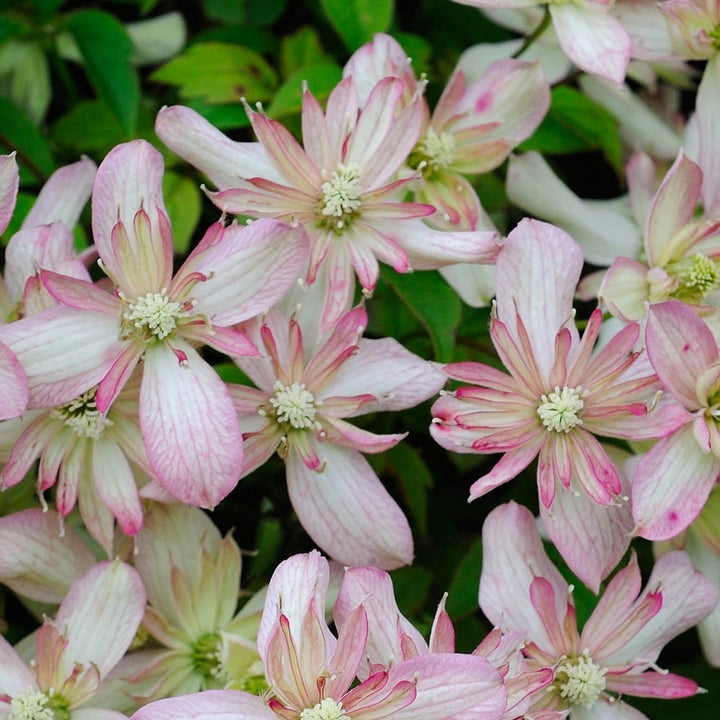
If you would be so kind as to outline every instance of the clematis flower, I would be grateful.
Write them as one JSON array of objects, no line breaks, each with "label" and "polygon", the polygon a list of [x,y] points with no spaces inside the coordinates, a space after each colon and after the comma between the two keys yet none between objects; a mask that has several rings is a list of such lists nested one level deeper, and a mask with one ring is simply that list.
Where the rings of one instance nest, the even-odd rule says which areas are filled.
[{"label": "clematis flower", "polygon": [[[639,320],[645,316],[647,304],[676,299],[697,306],[699,312],[709,313],[709,307],[720,286],[720,219],[709,217],[695,218],[695,210],[701,197],[703,174],[699,166],[688,158],[681,150],[650,204],[645,222],[644,235],[645,263],[626,257],[617,257],[606,273],[599,291],[599,296],[613,314],[624,320]],[[649,169],[651,183],[654,173]],[[642,158],[638,157],[636,163],[642,162]]]},{"label": "clematis flower", "polygon": [[[432,435],[443,447],[456,452],[505,453],[490,472],[478,479],[470,488],[470,500],[475,500],[516,475],[538,457],[537,477],[541,507],[547,511],[549,534],[570,566],[589,586],[597,588],[601,579],[616,565],[629,543],[626,532],[616,532],[623,524],[616,505],[625,505],[620,472],[595,436],[637,439],[662,436],[683,421],[684,413],[680,408],[658,408],[651,414],[647,408],[659,386],[653,371],[638,363],[638,354],[632,351],[640,333],[637,325],[626,326],[593,356],[593,347],[601,327],[601,310],[593,312],[581,340],[572,319],[572,298],[583,263],[581,250],[567,234],[551,225],[524,219],[508,238],[497,264],[497,309],[492,318],[490,333],[497,352],[511,374],[472,361],[445,366],[445,372],[453,379],[472,383],[442,397],[433,405]],[[575,494],[588,497],[592,502],[574,502]],[[573,534],[566,533],[564,526],[573,527]],[[577,551],[582,547],[591,553]]]},{"label": "clematis flower", "polygon": [[[443,653],[455,653],[455,633],[452,622],[445,609],[446,595],[438,606],[428,642],[400,612],[395,601],[392,581],[388,573],[372,567],[355,567],[346,569],[341,589],[336,600],[334,612],[338,624],[346,622],[357,607],[362,605],[368,617],[368,637],[366,653],[366,667],[359,673],[362,678],[369,677],[375,665],[390,665],[422,656]],[[529,705],[529,697],[548,685],[553,679],[552,671],[546,668],[529,672],[520,651],[525,639],[519,632],[504,635],[496,628],[480,642],[472,654],[486,659],[501,674],[507,694],[506,706],[502,716],[503,720],[512,720],[523,716]]]},{"label": "clematis flower", "polygon": [[[378,260],[391,265],[397,272],[435,268],[448,264],[467,261],[493,262],[498,250],[496,233],[442,233],[429,229],[420,219],[436,212],[430,204],[401,202],[396,198],[414,182],[414,177],[395,177],[418,139],[424,113],[419,94],[406,104],[404,82],[388,76],[375,85],[362,109],[352,78],[348,77],[339,83],[329,97],[325,114],[310,90],[303,91],[303,146],[278,122],[247,107],[252,126],[274,167],[273,175],[252,177],[243,166],[235,170],[239,180],[209,196],[222,211],[301,223],[310,237],[310,254],[306,277],[308,284],[322,277],[318,291],[325,301],[320,320],[321,331],[325,333],[352,304],[356,273],[366,294],[373,291],[379,274]],[[183,157],[190,157],[191,138],[207,124],[189,111],[170,108],[160,112],[155,128],[162,140]],[[228,172],[217,173],[212,157],[198,167],[211,176],[227,177]],[[186,139],[181,139],[187,126]]]},{"label": "clematis flower", "polygon": [[26,664],[4,638],[0,637],[0,716],[9,720],[51,720],[61,717],[70,720],[122,720],[125,716],[113,710],[92,707],[92,699],[106,676],[127,650],[139,625],[145,605],[145,593],[137,573],[127,565],[116,561],[96,564],[89,569],[72,585],[54,620],[46,620],[37,635],[36,654],[31,665]]},{"label": "clematis flower", "polygon": [[611,14],[613,4],[612,0],[575,0],[571,3],[560,0],[453,0],[461,4],[482,8],[519,8],[545,6],[550,17],[559,43],[568,58],[584,71],[604,77],[618,84],[623,82],[631,54],[631,38],[618,19]]},{"label": "clematis flower", "polygon": [[289,497],[302,525],[315,542],[335,559],[347,564],[371,564],[390,569],[411,562],[413,553],[411,532],[404,514],[385,489],[361,453],[380,453],[402,440],[403,434],[377,435],[354,426],[344,419],[370,412],[402,409],[414,406],[437,392],[446,379],[432,364],[417,357],[391,339],[376,340],[360,339],[368,320],[365,309],[359,306],[342,317],[332,332],[316,340],[311,328],[302,327],[296,317],[288,320],[275,310],[243,327],[248,334],[267,354],[267,358],[236,358],[236,362],[259,389],[236,385],[230,387],[245,439],[245,473],[264,463],[276,451],[285,459]]},{"label": "clematis flower", "polygon": [[645,589],[641,591],[641,577],[635,557],[614,576],[581,632],[577,630],[572,590],[546,555],[532,513],[513,502],[492,510],[483,527],[483,565],[480,583],[479,603],[485,615],[505,631],[523,631],[528,639],[523,650],[530,668],[552,668],[554,675],[553,682],[531,706],[529,716],[536,711],[561,710],[572,719],[601,720],[646,717],[624,703],[625,696],[679,698],[694,695],[699,689],[694,681],[659,669],[655,664],[662,648],[668,641],[706,616],[718,602],[718,590],[695,569],[685,553],[671,552],[656,563]]},{"label": "clematis flower", "polygon": [[338,637],[332,635],[323,616],[329,577],[328,564],[316,551],[306,555],[296,555],[280,564],[271,579],[258,638],[258,646],[265,664],[266,677],[272,693],[266,704],[243,692],[213,691],[152,703],[135,713],[130,720],[190,719],[200,714],[227,713],[236,719],[269,720],[283,718],[287,720],[372,720],[383,718],[399,720],[500,720],[505,703],[505,692],[500,676],[484,658],[446,653],[422,656],[387,666],[375,666],[371,675],[354,684],[358,670],[363,662],[368,635],[368,616],[361,605],[343,622],[338,622]]},{"label": "clematis flower", "polygon": [[97,388],[92,388],[64,405],[46,410],[30,410],[20,419],[8,420],[0,426],[0,440],[12,446],[0,475],[0,488],[13,487],[22,481],[35,461],[40,458],[36,490],[45,506],[44,493],[55,486],[55,506],[63,520],[78,505],[87,530],[101,545],[109,557],[113,555],[115,520],[125,534],[135,536],[143,525],[143,515],[138,488],[153,477],[144,447],[138,422],[138,405],[141,375],[134,373],[106,413],[101,413],[97,407]]},{"label": "clematis flower", "polygon": [[672,432],[658,442],[640,461],[633,477],[632,494],[633,516],[638,534],[652,540],[668,539],[683,531],[698,515],[720,475],[720,429],[718,425],[719,380],[718,375],[719,350],[712,332],[691,308],[676,300],[651,306],[648,313],[645,341],[649,358],[664,387],[684,409],[683,423]]},{"label": "clematis flower", "polygon": [[181,505],[163,505],[155,503],[146,515],[146,521],[137,541],[139,551],[134,558],[134,564],[147,590],[148,604],[143,621],[143,628],[159,647],[142,648],[126,656],[127,664],[135,670],[127,675],[127,690],[135,698],[145,701],[212,688],[232,687],[238,689],[265,688],[265,680],[256,640],[262,606],[256,599],[237,612],[241,566],[240,549],[229,534],[223,539],[214,524],[202,510]]},{"label": "clematis flower", "polygon": [[150,466],[159,483],[173,496],[192,504],[212,507],[236,485],[241,473],[242,445],[230,396],[220,378],[195,348],[203,343],[232,356],[258,352],[253,344],[232,326],[260,312],[281,298],[297,277],[306,254],[304,232],[270,220],[244,228],[214,224],[173,278],[171,232],[161,193],[163,157],[145,141],[134,141],[111,150],[98,170],[93,193],[93,231],[102,266],[114,284],[114,295],[91,283],[42,270],[42,283],[61,305],[0,328],[0,338],[20,354],[29,377],[31,407],[63,406],[97,385],[94,401],[98,412],[104,416],[137,365],[143,360],[139,407],[140,426]]}]

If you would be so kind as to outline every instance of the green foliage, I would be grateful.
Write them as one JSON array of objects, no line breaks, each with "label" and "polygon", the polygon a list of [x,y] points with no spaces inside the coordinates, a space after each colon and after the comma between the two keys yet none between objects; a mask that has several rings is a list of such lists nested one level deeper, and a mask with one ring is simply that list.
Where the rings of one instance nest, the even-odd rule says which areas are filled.
[{"label": "green foliage", "polygon": [[182,255],[188,252],[193,236],[201,215],[201,193],[196,183],[188,178],[171,171],[166,171],[163,180],[163,193],[173,232],[173,246],[176,253]]},{"label": "green foliage", "polygon": [[479,582],[482,560],[482,542],[479,536],[470,546],[467,552],[458,565],[449,588],[446,609],[453,618],[467,615],[476,612],[478,608],[478,600]]},{"label": "green foliage", "polygon": [[275,118],[300,112],[302,103],[303,83],[307,83],[308,87],[321,102],[327,98],[332,90],[342,77],[342,71],[340,67],[332,63],[327,63],[318,65],[312,65],[298,70],[289,77],[278,90],[268,110],[268,116]]},{"label": "green foliage", "polygon": [[433,487],[433,480],[431,472],[423,460],[419,452],[406,443],[400,443],[388,451],[385,472],[389,471],[396,477],[399,482],[405,504],[407,505],[421,535],[426,535],[428,530],[428,490]]},{"label": "green foliage", "polygon": [[254,26],[263,26],[271,24],[277,20],[283,12],[287,4],[287,0],[203,0],[203,5],[208,18],[228,23],[242,23]]},{"label": "green foliage", "polygon": [[7,153],[17,149],[18,159],[22,168],[31,172],[35,179],[45,179],[55,170],[55,163],[50,145],[44,136],[27,116],[18,108],[7,100],[0,98],[0,144]]},{"label": "green foliage", "polygon": [[392,287],[400,298],[417,318],[429,333],[433,344],[435,359],[441,362],[448,362],[452,360],[455,343],[455,332],[461,317],[461,302],[454,291],[436,271],[426,271],[407,274],[399,274],[383,267],[382,272],[383,277]]},{"label": "green foliage", "polygon": [[523,151],[535,150],[542,153],[553,154],[566,154],[590,150],[601,150],[610,164],[620,173],[623,163],[622,144],[618,129],[618,123],[609,112],[576,89],[561,84],[552,90],[552,102],[548,114],[532,137],[522,143],[519,149]]},{"label": "green foliage", "polygon": [[71,16],[67,21],[66,27],[77,44],[84,61],[88,76],[99,98],[105,101],[114,113],[126,131],[133,132],[136,126],[140,95],[139,82],[136,72],[131,64],[132,43],[123,25],[114,17],[108,13],[98,10],[82,10]]},{"label": "green foliage", "polygon": [[321,0],[321,5],[333,27],[351,51],[370,41],[375,33],[388,31],[393,18],[394,8],[394,0]]},{"label": "green foliage", "polygon": [[332,57],[323,50],[318,33],[312,27],[305,25],[298,29],[294,34],[284,37],[281,43],[279,62],[281,76],[288,78],[300,69],[319,64],[325,65],[330,64],[335,65]]},{"label": "green foliage", "polygon": [[183,54],[169,62],[153,73],[152,79],[177,86],[182,98],[198,98],[210,104],[231,103],[245,97],[252,102],[271,98],[278,82],[277,73],[258,53],[245,47],[228,43],[209,42],[194,44]]}]

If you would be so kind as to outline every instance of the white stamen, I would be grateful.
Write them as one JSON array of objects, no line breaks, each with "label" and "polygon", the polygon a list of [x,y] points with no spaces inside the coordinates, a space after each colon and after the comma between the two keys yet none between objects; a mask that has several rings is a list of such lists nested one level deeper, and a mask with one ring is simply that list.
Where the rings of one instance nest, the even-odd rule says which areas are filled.
[{"label": "white stamen", "polygon": [[11,710],[10,720],[54,720],[54,713],[52,708],[46,707],[49,699],[45,694],[39,691],[29,690],[19,697],[12,699],[10,706]]},{"label": "white stamen", "polygon": [[172,301],[167,297],[166,289],[162,289],[159,293],[148,293],[144,296],[140,297],[133,303],[128,303],[123,316],[124,320],[130,323],[139,330],[146,331],[152,336],[159,340],[163,340],[173,333],[177,326],[177,320],[188,316],[187,312],[181,308],[180,303]]},{"label": "white stamen", "polygon": [[306,388],[305,384],[296,382],[289,386],[284,385],[280,380],[274,384],[274,394],[269,401],[276,410],[275,414],[278,422],[287,423],[297,429],[308,429],[317,427],[316,414],[316,402],[313,394]]},{"label": "white stamen", "polygon": [[432,170],[440,170],[448,168],[456,158],[456,144],[454,138],[450,133],[442,132],[439,136],[432,127],[429,127],[425,136],[420,142],[418,148],[420,152],[426,159]]},{"label": "white stamen", "polygon": [[77,436],[97,440],[102,436],[105,428],[113,425],[113,421],[109,419],[98,411],[95,400],[97,388],[93,388],[74,399],[65,405],[50,410],[50,416],[65,423]]},{"label": "white stamen", "polygon": [[608,669],[601,668],[593,662],[587,649],[581,655],[563,660],[555,670],[555,686],[559,689],[561,698],[566,698],[571,705],[581,705],[589,709],[593,706],[606,686],[605,676]]},{"label": "white stamen", "polygon": [[346,720],[351,720],[350,716],[348,716],[342,708],[342,703],[338,702],[331,698],[326,698],[312,708],[302,710],[300,714],[300,720],[339,720],[343,718]]},{"label": "white stamen", "polygon": [[562,432],[567,433],[578,424],[583,424],[578,414],[584,406],[584,402],[581,396],[582,387],[570,388],[566,386],[561,389],[556,386],[555,391],[541,396],[542,402],[537,409],[537,414],[549,431]]},{"label": "white stamen", "polygon": [[[350,163],[346,166],[339,162],[337,169],[333,171],[330,179],[322,184],[321,189],[323,193],[322,198],[322,215],[341,218],[355,213],[362,204],[360,199],[362,188],[359,183],[360,167],[355,163]],[[337,227],[342,229],[343,224],[339,221]]]}]

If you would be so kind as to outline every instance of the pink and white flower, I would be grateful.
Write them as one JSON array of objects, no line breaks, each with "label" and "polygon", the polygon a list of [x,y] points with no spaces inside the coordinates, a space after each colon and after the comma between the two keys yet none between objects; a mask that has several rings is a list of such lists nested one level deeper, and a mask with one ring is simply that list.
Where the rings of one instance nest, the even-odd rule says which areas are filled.
[{"label": "pink and white flower", "polygon": [[[524,219],[509,236],[497,264],[497,309],[492,318],[490,333],[497,352],[510,374],[472,361],[445,366],[445,372],[453,379],[472,383],[440,398],[433,407],[432,436],[445,448],[456,452],[505,453],[492,470],[471,485],[471,501],[511,479],[538,457],[537,478],[541,507],[545,509],[549,534],[573,570],[594,589],[618,561],[629,544],[625,523],[618,513],[628,514],[620,473],[596,436],[636,439],[658,437],[682,423],[682,410],[658,408],[651,414],[647,408],[659,386],[653,371],[639,363],[633,348],[640,333],[638,325],[626,326],[596,353],[592,352],[602,321],[600,309],[592,314],[581,340],[573,320],[572,297],[583,265],[582,251],[568,235],[552,225]],[[604,540],[578,542],[573,536],[585,538],[591,532]],[[588,497],[592,502],[574,502],[574,494]],[[579,549],[591,547],[591,556]]]},{"label": "pink and white flower", "polygon": [[145,606],[145,593],[137,573],[127,565],[116,561],[97,564],[86,571],[72,586],[62,603],[54,620],[46,620],[37,635],[35,656],[31,665],[27,664],[4,638],[0,637],[0,717],[10,720],[51,720],[60,716],[71,720],[122,720],[125,716],[113,710],[92,707],[92,697],[100,689],[101,683],[127,650],[139,626]]},{"label": "pink and white flower", "polygon": [[553,684],[531,705],[530,716],[536,711],[559,710],[572,717],[587,720],[602,720],[646,717],[625,704],[621,697],[635,695],[643,697],[678,698],[694,695],[698,690],[697,683],[687,678],[659,670],[655,664],[664,644],[703,618],[717,605],[719,591],[693,565],[685,553],[671,552],[656,563],[645,589],[641,591],[641,577],[634,554],[627,566],[616,573],[581,632],[577,629],[572,589],[546,555],[532,515],[526,508],[510,502],[497,508],[487,517],[483,530],[483,562],[479,598],[481,608],[488,618],[504,630],[525,632],[527,640],[523,652],[530,668],[551,668],[554,673]]},{"label": "pink and white flower", "polygon": [[410,563],[413,555],[412,537],[406,518],[361,454],[383,452],[402,440],[404,434],[378,435],[354,426],[345,420],[368,412],[405,409],[433,396],[446,381],[442,373],[432,364],[416,356],[391,339],[374,340],[360,339],[368,320],[364,307],[358,307],[343,316],[331,333],[314,342],[312,328],[303,328],[295,317],[288,320],[277,311],[270,311],[262,322],[256,319],[243,328],[267,354],[267,358],[236,358],[236,362],[257,385],[258,389],[236,385],[230,387],[245,438],[246,473],[262,464],[276,451],[286,460],[288,494],[302,524],[314,541],[334,558],[346,564],[372,564],[389,569]]},{"label": "pink and white flower", "polygon": [[170,226],[162,198],[163,157],[145,141],[134,141],[111,150],[98,170],[93,193],[93,232],[101,263],[115,286],[113,295],[91,283],[42,270],[43,283],[61,305],[1,328],[0,337],[18,353],[29,376],[31,407],[62,406],[97,385],[94,403],[104,416],[139,362],[143,360],[139,411],[140,425],[151,469],[166,490],[186,502],[211,508],[236,485],[242,471],[242,442],[231,399],[223,382],[195,348],[203,343],[230,355],[253,354],[258,351],[245,335],[231,327],[276,303],[297,278],[307,251],[303,230],[268,220],[246,227],[213,225],[173,278],[173,250]]}]

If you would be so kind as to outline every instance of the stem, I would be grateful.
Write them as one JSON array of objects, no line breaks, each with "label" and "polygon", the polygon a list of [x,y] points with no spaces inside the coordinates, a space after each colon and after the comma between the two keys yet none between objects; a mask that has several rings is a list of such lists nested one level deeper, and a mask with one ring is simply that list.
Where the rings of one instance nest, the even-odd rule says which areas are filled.
[{"label": "stem", "polygon": [[519,58],[542,34],[546,29],[550,23],[551,18],[548,4],[544,5],[544,14],[539,24],[531,34],[527,36],[525,40],[521,46],[511,57],[515,59]]}]

